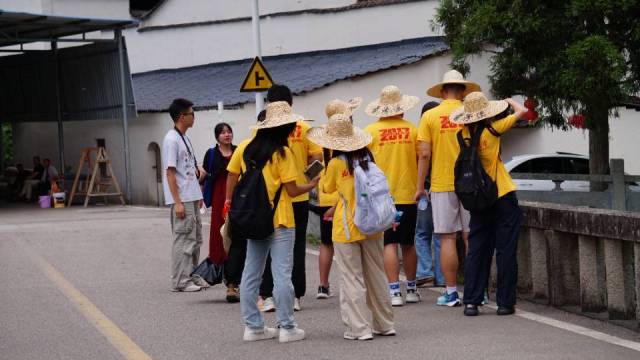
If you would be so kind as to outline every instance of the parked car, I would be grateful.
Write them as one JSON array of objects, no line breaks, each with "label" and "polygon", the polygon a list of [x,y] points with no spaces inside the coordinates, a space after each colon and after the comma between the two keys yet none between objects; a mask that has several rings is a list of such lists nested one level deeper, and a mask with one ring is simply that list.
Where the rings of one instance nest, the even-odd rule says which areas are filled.
[{"label": "parked car", "polygon": [[[589,158],[583,155],[561,152],[549,154],[528,154],[515,156],[509,161],[504,164],[509,173],[555,174],[570,174],[589,175]],[[543,180],[513,179],[519,190],[552,191],[556,186],[552,180]],[[589,191],[589,181],[568,181],[561,182],[561,189],[568,191]],[[634,183],[628,188],[632,191],[640,191],[639,185]]]}]

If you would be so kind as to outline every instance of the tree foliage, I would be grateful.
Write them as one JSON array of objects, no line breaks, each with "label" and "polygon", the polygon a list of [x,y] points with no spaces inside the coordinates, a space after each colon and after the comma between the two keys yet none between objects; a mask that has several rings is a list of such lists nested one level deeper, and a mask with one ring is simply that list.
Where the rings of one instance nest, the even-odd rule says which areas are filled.
[{"label": "tree foliage", "polygon": [[563,1],[551,0],[532,1],[520,0],[443,0],[437,11],[434,26],[442,26],[453,55],[453,66],[465,74],[469,70],[468,57],[488,51],[492,54],[490,65],[490,81],[493,93],[499,97],[517,94],[535,98],[539,105],[538,110],[543,120],[556,127],[567,128],[566,114],[579,113],[585,115],[587,128],[593,131],[608,132],[608,117],[615,113],[616,106],[640,90],[640,0],[567,0]]}]

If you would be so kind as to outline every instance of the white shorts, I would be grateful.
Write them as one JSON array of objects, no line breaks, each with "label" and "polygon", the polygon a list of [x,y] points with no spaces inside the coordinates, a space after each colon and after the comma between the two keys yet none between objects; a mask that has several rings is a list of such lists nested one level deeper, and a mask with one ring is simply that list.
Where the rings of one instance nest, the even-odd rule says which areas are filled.
[{"label": "white shorts", "polygon": [[462,205],[454,192],[433,192],[431,195],[431,200],[433,215],[434,233],[439,234],[444,234],[455,233],[459,231],[469,232],[470,214]]}]

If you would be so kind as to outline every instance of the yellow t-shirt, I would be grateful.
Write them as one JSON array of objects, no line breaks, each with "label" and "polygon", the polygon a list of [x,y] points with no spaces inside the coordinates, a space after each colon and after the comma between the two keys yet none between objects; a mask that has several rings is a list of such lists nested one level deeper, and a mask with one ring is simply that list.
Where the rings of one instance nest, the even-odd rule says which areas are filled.
[{"label": "yellow t-shirt", "polygon": [[[326,186],[327,178],[326,174],[327,168],[320,172],[321,177],[318,186],[318,206],[325,207],[331,207],[335,205],[339,199],[339,195],[338,195],[337,191],[330,192],[330,193],[326,191]],[[328,165],[324,163],[325,167]]]},{"label": "yellow t-shirt", "polygon": [[[304,175],[304,171],[308,164],[308,157],[313,155],[322,154],[322,148],[308,140],[307,135],[308,130],[311,128],[307,123],[301,120],[297,122],[296,130],[289,136],[289,146],[295,157],[296,168],[298,169],[299,174],[296,183],[299,185],[305,185],[308,181]],[[294,198],[293,202],[307,201],[310,198],[307,192]]]},{"label": "yellow t-shirt", "polygon": [[[481,135],[478,147],[479,151],[478,153],[483,167],[489,176],[496,182],[498,190],[498,197],[501,197],[511,192],[516,190],[516,186],[504,165],[500,157],[500,138],[493,135],[486,129]],[[515,123],[517,119],[514,115],[510,115],[502,119],[491,123],[492,127],[499,133],[502,134],[509,130]],[[464,138],[470,138],[469,129],[466,127],[461,130]]]},{"label": "yellow t-shirt", "polygon": [[417,187],[417,163],[416,146],[417,128],[410,122],[399,117],[382,119],[367,126],[364,130],[372,135],[373,141],[368,147],[372,153],[376,163],[385,174],[389,184],[390,190],[396,204],[415,204],[414,198]]},{"label": "yellow t-shirt", "polygon": [[[284,157],[277,152],[273,154],[270,162],[268,162],[262,170],[271,204],[273,207],[273,202],[277,191],[281,184],[297,180],[298,175],[294,155],[288,147],[285,147],[285,152]],[[283,187],[280,197],[274,216],[274,227],[279,227],[294,228],[295,224],[292,203],[291,199]],[[241,142],[233,154],[227,167],[228,171],[235,174],[240,174],[246,170],[246,165],[243,159],[243,155],[246,148],[252,139],[248,139]]]},{"label": "yellow t-shirt", "polygon": [[464,126],[451,123],[448,116],[456,109],[462,106],[462,102],[458,100],[453,100],[449,99],[444,101],[438,106],[424,113],[421,119],[419,126],[417,140],[431,144],[431,192],[451,192],[455,190],[454,183],[454,170],[455,162],[459,154],[459,145],[457,141],[456,134]]},{"label": "yellow t-shirt", "polygon": [[[345,243],[363,240],[367,237],[358,230],[353,221],[355,213],[356,200],[355,195],[355,179],[353,175],[349,173],[347,164],[344,160],[337,158],[330,159],[325,176],[325,190],[329,193],[336,192],[343,196],[349,206],[345,209],[344,201],[339,196],[336,205],[336,209],[333,217],[332,240],[339,243]],[[346,211],[346,224],[349,230],[350,236],[348,240],[345,230],[344,212]]]}]

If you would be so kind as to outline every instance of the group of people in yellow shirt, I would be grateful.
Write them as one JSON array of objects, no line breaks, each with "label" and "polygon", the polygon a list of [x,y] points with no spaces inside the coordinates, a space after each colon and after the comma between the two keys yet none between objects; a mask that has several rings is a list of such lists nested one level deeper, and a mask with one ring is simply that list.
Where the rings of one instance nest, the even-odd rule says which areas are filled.
[{"label": "group of people in yellow shirt", "polygon": [[[512,100],[488,101],[477,84],[467,81],[456,71],[446,72],[443,81],[428,89],[428,95],[444,99],[440,105],[424,113],[418,127],[403,118],[405,112],[418,104],[418,97],[405,95],[395,86],[383,87],[380,97],[366,106],[365,113],[378,119],[363,130],[353,125],[352,115],[362,102],[358,97],[349,101],[334,100],[325,107],[328,125],[311,128],[291,110],[291,101],[270,101],[252,139],[239,144],[228,165],[227,208],[234,206],[230,202],[234,188],[248,161],[264,164],[263,174],[272,205],[275,209],[273,234],[265,240],[248,239],[245,267],[240,286],[241,309],[245,324],[244,340],[252,341],[279,337],[280,342],[302,340],[305,335],[294,320],[293,311],[300,306],[295,277],[298,218],[296,212],[296,202],[305,201],[304,208],[308,212],[308,191],[317,187],[319,212],[322,218],[319,299],[330,296],[328,275],[334,253],[341,272],[340,303],[345,339],[370,340],[374,335],[395,336],[392,307],[421,301],[416,284],[417,257],[414,242],[418,202],[428,202],[433,210],[434,231],[442,241],[441,261],[447,287],[436,303],[449,306],[461,305],[455,280],[457,270],[456,235],[461,232],[467,246],[464,302],[466,315],[475,315],[485,293],[493,251],[497,248],[498,284],[497,299],[499,315],[513,314],[515,304],[516,248],[521,215],[514,192],[515,188],[500,158],[500,135],[508,130],[526,110]],[[482,133],[478,149],[483,168],[498,185],[499,199],[486,211],[468,214],[454,193],[454,165],[460,149],[456,139],[459,130],[468,139],[477,130],[480,122],[492,127],[494,131]],[[362,234],[353,221],[356,203],[354,168],[358,166],[366,171],[372,161],[385,173],[397,210],[398,218],[392,229],[373,235]],[[273,304],[277,314],[279,330],[265,326],[257,302],[266,265],[271,270],[273,281]],[[322,157],[326,168],[315,179],[307,180],[302,178],[300,168]],[[407,279],[403,298],[399,278],[398,244],[402,253],[402,261]],[[431,190],[427,192],[424,185],[429,172],[431,176]],[[279,188],[284,189],[277,204],[272,203]],[[307,218],[302,222],[306,232]]]}]

